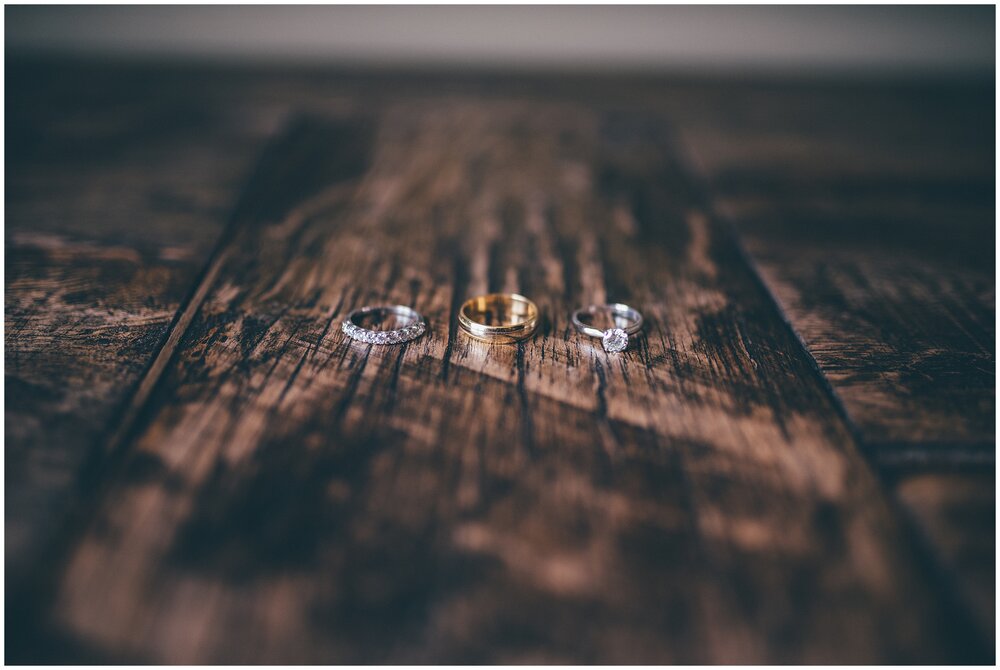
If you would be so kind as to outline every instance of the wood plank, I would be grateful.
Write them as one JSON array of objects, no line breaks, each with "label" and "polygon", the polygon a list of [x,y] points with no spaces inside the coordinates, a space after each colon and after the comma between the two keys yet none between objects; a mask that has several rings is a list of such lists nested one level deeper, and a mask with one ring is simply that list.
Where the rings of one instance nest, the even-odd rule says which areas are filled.
[{"label": "wood plank", "polygon": [[95,482],[84,473],[88,465],[101,472],[95,449],[108,424],[128,397],[166,336],[176,312],[195,281],[223,227],[227,211],[269,121],[214,104],[208,96],[198,94],[199,84],[112,70],[9,61],[7,72],[8,93],[5,224],[5,431],[5,561],[9,585],[20,584],[48,554],[52,540]]},{"label": "wood plank", "polygon": [[859,90],[831,88],[830,92],[750,92],[729,97],[724,112],[699,105],[697,117],[678,121],[685,146],[700,173],[710,182],[715,208],[735,224],[760,273],[837,392],[866,445],[877,454],[899,461],[901,448],[918,459],[992,461],[995,427],[995,336],[993,134],[992,91],[974,87]]},{"label": "wood plank", "polygon": [[[124,478],[112,488],[61,576],[53,618],[65,634],[112,657],[161,662],[891,662],[983,660],[984,654],[948,628],[899,527],[815,370],[744,262],[730,235],[707,214],[661,123],[652,117],[566,105],[454,98],[390,103],[375,116],[371,146],[364,122],[345,136],[345,122],[312,129],[314,149],[300,158],[311,166],[316,152],[338,165],[366,165],[356,176],[262,218],[251,216],[237,233],[176,358],[146,409]],[[492,289],[517,290],[537,299],[545,317],[537,338],[516,347],[490,347],[461,337],[453,311],[469,295]],[[413,305],[430,319],[427,336],[400,347],[379,349],[344,339],[336,324],[355,305],[386,301]],[[612,357],[572,330],[567,315],[579,303],[624,300],[643,309],[649,324],[635,349]]]},{"label": "wood plank", "polygon": [[994,566],[993,526],[984,529],[982,497],[994,489],[976,482],[993,478],[995,455],[995,222],[993,90],[976,86],[936,87],[885,90],[795,91],[765,95],[752,91],[730,97],[724,114],[705,105],[681,123],[685,148],[711,187],[715,208],[737,228],[750,258],[835,391],[863,445],[893,486],[900,502],[941,569],[944,585],[966,602],[986,640],[994,638],[994,569],[969,569],[970,564]]},{"label": "wood plank", "polygon": [[918,528],[927,535],[927,542],[933,549],[939,562],[949,567],[949,586],[960,599],[971,604],[983,638],[995,639],[996,497],[995,473],[954,473],[916,473],[900,477],[894,488],[905,509],[912,515]]},{"label": "wood plank", "polygon": [[[721,208],[744,225],[748,250],[761,269],[761,273],[844,403],[851,418],[879,461],[903,464],[907,458],[919,461],[992,463],[995,420],[995,291],[992,259],[984,259],[985,251],[954,249],[954,231],[968,230],[969,245],[985,249],[993,216],[992,208],[984,207],[963,211],[960,206],[923,204],[921,216],[910,213],[923,203],[880,203],[870,207],[852,201],[850,205],[793,205],[787,209],[728,202]],[[786,227],[805,227],[817,233],[798,236],[763,232],[756,221],[789,222]],[[906,246],[915,237],[932,249],[917,251]],[[950,228],[942,231],[941,219],[949,220]]]}]

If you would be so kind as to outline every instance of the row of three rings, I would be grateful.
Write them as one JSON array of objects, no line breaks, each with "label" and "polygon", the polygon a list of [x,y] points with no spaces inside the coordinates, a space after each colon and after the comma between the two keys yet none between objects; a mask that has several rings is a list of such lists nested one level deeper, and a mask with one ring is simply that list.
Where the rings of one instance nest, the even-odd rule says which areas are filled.
[{"label": "row of three rings", "polygon": [[[496,293],[475,297],[465,302],[459,310],[458,321],[461,328],[466,334],[481,341],[504,344],[515,343],[531,336],[537,327],[540,315],[535,303],[521,295],[509,293]],[[417,338],[427,330],[426,322],[422,315],[408,307],[400,305],[362,307],[350,313],[342,324],[343,333],[354,339],[371,344],[387,345],[403,343]],[[600,338],[606,352],[623,352],[628,346],[629,336],[639,332],[643,324],[643,317],[639,311],[627,305],[615,303],[591,305],[572,313],[572,324],[581,332],[592,337]],[[376,330],[363,325],[369,318],[383,323],[390,317],[396,319],[397,328],[389,330]],[[613,326],[603,330],[594,326],[596,319],[603,314]]]}]

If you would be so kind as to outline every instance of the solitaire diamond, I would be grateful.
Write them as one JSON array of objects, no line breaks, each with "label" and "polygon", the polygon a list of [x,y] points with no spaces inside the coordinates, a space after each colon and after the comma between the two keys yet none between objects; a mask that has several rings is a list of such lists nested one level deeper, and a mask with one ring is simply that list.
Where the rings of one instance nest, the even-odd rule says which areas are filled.
[{"label": "solitaire diamond", "polygon": [[612,353],[624,351],[628,345],[628,334],[622,329],[618,328],[614,328],[605,331],[602,340],[603,346],[606,352]]}]

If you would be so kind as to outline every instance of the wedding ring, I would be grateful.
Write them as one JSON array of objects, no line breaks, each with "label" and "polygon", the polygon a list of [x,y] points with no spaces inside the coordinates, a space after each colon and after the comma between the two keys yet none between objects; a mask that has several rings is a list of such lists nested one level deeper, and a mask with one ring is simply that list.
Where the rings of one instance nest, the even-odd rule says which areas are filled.
[{"label": "wedding ring", "polygon": [[465,333],[474,338],[491,343],[513,343],[531,336],[538,324],[539,311],[535,303],[522,295],[498,293],[478,296],[466,301],[459,310],[459,325]]},{"label": "wedding ring", "polygon": [[[368,306],[352,311],[345,319],[342,324],[342,331],[349,337],[366,343],[382,345],[403,343],[415,339],[424,333],[426,329],[426,323],[422,315],[410,308],[402,305],[383,305],[381,306]],[[403,325],[395,330],[374,330],[360,326],[365,317],[371,317],[380,322],[384,320],[389,316],[394,316],[397,322]]]},{"label": "wedding ring", "polygon": [[[611,353],[623,351],[628,347],[629,336],[639,332],[643,324],[643,316],[639,311],[625,304],[615,303],[602,305],[591,305],[584,309],[578,309],[572,315],[572,323],[581,332],[589,336],[601,338],[604,351]],[[602,313],[607,314],[615,327],[606,330],[602,330],[592,325],[594,317]]]}]

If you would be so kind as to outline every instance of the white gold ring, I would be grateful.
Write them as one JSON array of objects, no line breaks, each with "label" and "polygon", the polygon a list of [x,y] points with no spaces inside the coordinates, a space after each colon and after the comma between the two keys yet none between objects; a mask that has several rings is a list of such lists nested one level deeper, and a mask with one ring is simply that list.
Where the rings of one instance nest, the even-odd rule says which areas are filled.
[{"label": "white gold ring", "polygon": [[[342,331],[349,337],[365,343],[383,345],[404,343],[421,336],[426,330],[426,323],[422,315],[410,308],[402,305],[384,305],[380,306],[368,306],[352,311],[345,319],[342,324]],[[391,315],[403,326],[393,330],[374,330],[360,326],[363,317],[373,317],[381,321]]]},{"label": "white gold ring", "polygon": [[[643,325],[643,316],[639,311],[625,304],[615,303],[602,305],[591,305],[584,309],[578,309],[572,315],[572,324],[581,332],[592,337],[600,338],[605,351],[611,353],[624,351],[628,347],[629,336],[639,332]],[[602,330],[591,325],[595,316],[602,313],[608,314],[614,326],[606,330]]]}]

